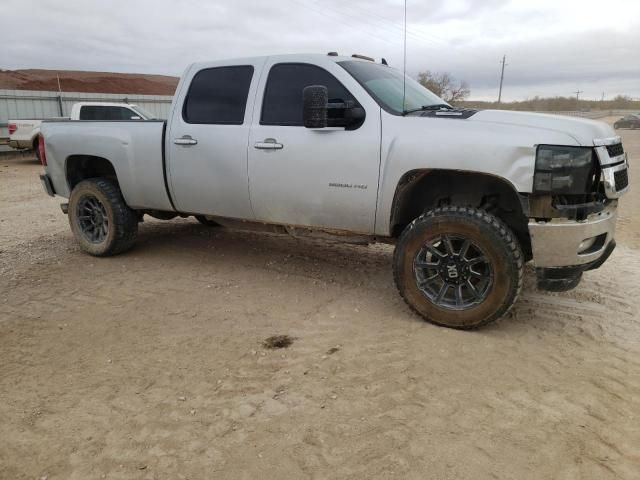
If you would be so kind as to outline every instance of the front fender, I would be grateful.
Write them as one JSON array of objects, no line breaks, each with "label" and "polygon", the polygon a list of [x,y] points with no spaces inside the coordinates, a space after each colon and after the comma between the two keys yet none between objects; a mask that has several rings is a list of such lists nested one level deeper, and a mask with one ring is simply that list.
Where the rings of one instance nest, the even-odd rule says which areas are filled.
[{"label": "front fender", "polygon": [[376,219],[376,235],[390,236],[390,222],[395,192],[403,176],[413,170],[451,170],[492,175],[510,184],[516,192],[524,193],[532,192],[536,147],[540,143],[575,145],[577,141],[565,133],[522,126],[502,125],[458,119],[421,117],[399,117],[384,113],[382,123],[381,176]]}]

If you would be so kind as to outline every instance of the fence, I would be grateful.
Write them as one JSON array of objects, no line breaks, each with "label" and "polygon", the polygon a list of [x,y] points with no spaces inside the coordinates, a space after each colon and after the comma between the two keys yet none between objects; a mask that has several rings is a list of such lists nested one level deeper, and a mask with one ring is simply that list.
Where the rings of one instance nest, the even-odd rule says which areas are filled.
[{"label": "fence", "polygon": [[93,101],[130,103],[139,105],[153,114],[158,118],[166,119],[168,117],[172,96],[154,95],[120,94],[87,93],[73,92],[38,91],[20,90],[10,90],[0,89],[0,138],[8,137],[7,123],[9,119],[39,119],[69,116],[72,105],[77,102],[89,102]]}]

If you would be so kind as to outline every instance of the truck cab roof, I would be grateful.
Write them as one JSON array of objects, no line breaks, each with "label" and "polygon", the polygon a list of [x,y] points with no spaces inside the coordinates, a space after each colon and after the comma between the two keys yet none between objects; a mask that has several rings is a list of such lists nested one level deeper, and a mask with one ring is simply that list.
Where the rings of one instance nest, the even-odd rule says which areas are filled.
[{"label": "truck cab roof", "polygon": [[284,63],[289,62],[297,62],[320,63],[326,61],[330,61],[336,63],[343,61],[358,61],[379,63],[369,57],[365,57],[357,54],[351,55],[338,55],[331,51],[329,54],[313,53],[300,53],[286,54],[268,55],[249,57],[242,57],[211,61],[198,62],[191,64],[189,68],[194,67],[199,68],[209,66],[213,64],[226,65],[235,65],[269,59],[279,61]]}]

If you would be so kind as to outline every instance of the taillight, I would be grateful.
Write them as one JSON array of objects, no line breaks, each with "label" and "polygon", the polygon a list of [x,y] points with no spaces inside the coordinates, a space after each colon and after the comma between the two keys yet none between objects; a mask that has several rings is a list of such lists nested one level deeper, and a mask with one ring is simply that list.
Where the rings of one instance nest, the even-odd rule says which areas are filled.
[{"label": "taillight", "polygon": [[17,129],[17,124],[15,123],[9,123],[8,126],[8,131],[9,135],[12,135]]},{"label": "taillight", "polygon": [[43,135],[39,135],[38,138],[38,148],[40,161],[42,165],[46,167],[47,163],[45,151],[45,146],[44,139]]}]

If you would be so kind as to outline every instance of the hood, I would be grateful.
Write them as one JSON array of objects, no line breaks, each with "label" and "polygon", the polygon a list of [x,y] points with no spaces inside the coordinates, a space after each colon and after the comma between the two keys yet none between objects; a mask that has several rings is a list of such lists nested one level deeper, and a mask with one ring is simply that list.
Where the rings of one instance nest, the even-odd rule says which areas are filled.
[{"label": "hood", "polygon": [[616,137],[616,133],[610,126],[603,122],[576,117],[548,114],[512,111],[500,110],[483,110],[470,117],[466,121],[519,126],[563,133],[575,139],[578,144],[584,146],[594,146],[594,139],[600,139]]}]

